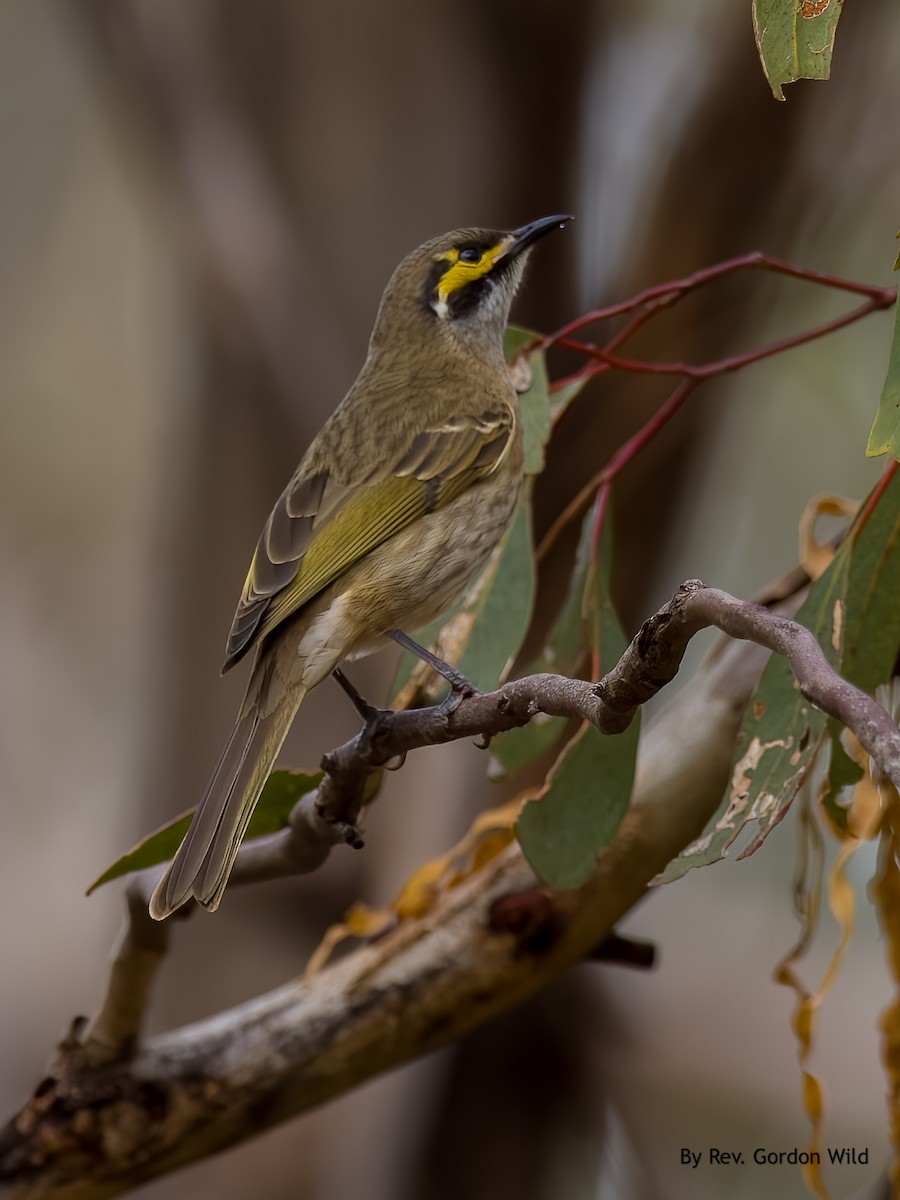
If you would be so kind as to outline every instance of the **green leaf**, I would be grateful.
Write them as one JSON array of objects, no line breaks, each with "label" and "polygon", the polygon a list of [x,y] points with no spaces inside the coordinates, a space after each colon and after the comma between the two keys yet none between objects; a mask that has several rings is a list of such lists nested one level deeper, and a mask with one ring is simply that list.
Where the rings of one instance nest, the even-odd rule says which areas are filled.
[{"label": "green leaf", "polygon": [[[545,354],[536,348],[526,356],[532,373],[531,389],[520,397],[526,453],[526,474],[538,474],[543,468],[543,453],[554,425],[590,380],[588,376],[574,376],[560,386],[549,384]],[[508,326],[505,335],[504,349],[507,363],[511,364],[523,348],[540,340],[541,334],[520,327]]]},{"label": "green leaf", "polygon": [[867,457],[875,457],[888,453],[896,459],[900,459],[900,304],[897,304],[895,314],[895,321],[888,370],[875,420],[869,435],[866,451]]},{"label": "green leaf", "polygon": [[854,526],[848,538],[850,554],[846,601],[847,615],[842,640],[841,674],[871,696],[879,685],[890,678],[900,645],[900,508],[900,469],[896,471],[862,526]]},{"label": "green leaf", "polygon": [[[540,474],[544,466],[544,449],[550,434],[551,409],[545,355],[536,348],[525,355],[530,377],[530,384],[527,391],[520,393],[519,404],[524,444],[526,477]],[[541,336],[535,332],[511,326],[506,329],[504,346],[507,362],[511,363],[522,350]]]},{"label": "green leaf", "polygon": [[[841,630],[839,668],[843,677],[872,696],[879,685],[890,678],[900,645],[900,553],[896,553],[900,539],[900,477],[895,477],[862,527],[851,530],[849,552],[850,557],[844,606],[845,627]],[[849,757],[841,742],[841,723],[830,717],[827,722],[830,751],[828,773],[820,800],[837,828],[847,829],[847,809],[841,801],[842,795],[864,776],[861,767]]]},{"label": "green leaf", "polygon": [[[315,789],[322,779],[322,772],[306,772],[281,769],[272,773],[267,781],[256,809],[249,823],[245,841],[275,832],[286,827],[291,810],[301,797]],[[114,863],[89,886],[87,894],[119,877],[168,861],[174,856],[190,824],[193,808],[146,836]]]},{"label": "green leaf", "polygon": [[595,546],[596,530],[596,509],[592,507],[584,518],[576,552],[575,566],[567,594],[553,627],[537,670],[550,670],[569,675],[577,671],[588,650],[592,647],[597,657],[601,676],[613,668],[623,654],[627,644],[612,603],[609,587],[612,543],[608,517],[603,527],[599,544]]},{"label": "green leaf", "polygon": [[586,615],[589,623],[589,643],[593,648],[601,677],[614,667],[624,652],[628,643],[623,632],[613,605],[609,586],[612,564],[612,540],[608,514],[599,544],[591,555],[586,585],[589,598]]},{"label": "green leaf", "polygon": [[[852,544],[846,594],[846,626],[842,638],[840,669],[843,677],[872,696],[879,685],[889,679],[900,647],[900,552],[900,475],[899,471],[893,478],[863,527],[851,532]],[[833,821],[841,828],[846,828],[847,809],[838,802],[840,792],[858,783],[863,771],[847,754],[840,742],[841,725],[832,718],[828,723],[831,746],[827,790],[823,802]]]},{"label": "green leaf", "polygon": [[587,376],[579,376],[558,387],[550,389],[550,405],[551,429],[567,409],[571,403],[581,392],[589,381]]},{"label": "green leaf", "polygon": [[517,821],[516,832],[526,858],[543,881],[555,889],[575,888],[585,882],[591,874],[598,854],[609,842],[617,830],[626,811],[633,787],[635,761],[640,723],[637,716],[627,730],[613,737],[602,735],[593,725],[585,724],[568,744],[549,777],[543,795],[525,804]]},{"label": "green leaf", "polygon": [[582,664],[589,650],[591,633],[590,610],[596,595],[592,558],[595,513],[593,507],[584,518],[576,551],[574,567],[565,598],[556,618],[539,661],[533,667],[533,671],[550,671],[565,675],[573,675]]},{"label": "green leaf", "polygon": [[[693,867],[707,865],[723,857],[749,821],[759,821],[762,837],[780,820],[805,779],[825,735],[826,717],[801,695],[785,657],[772,654],[747,709],[738,738],[732,779],[719,811],[707,831],[670,864],[658,881],[665,883],[680,877]],[[846,584],[848,556],[839,554],[813,587],[794,619],[813,631],[832,663],[837,659],[833,646],[834,618]]]},{"label": "green leaf", "polygon": [[519,507],[507,534],[503,553],[491,586],[482,590],[472,611],[474,622],[463,652],[456,660],[457,667],[480,691],[492,688],[505,677],[520,647],[531,618],[534,597],[535,579],[531,527],[531,505],[527,497]]},{"label": "green leaf", "polygon": [[[784,815],[806,777],[817,752],[837,726],[801,696],[786,659],[773,654],[750,702],[739,735],[731,783],[719,811],[704,834],[671,863],[658,882],[669,882],[693,867],[707,865],[723,857],[749,821],[759,822],[756,836],[741,856],[754,852]],[[891,676],[900,643],[900,470],[894,476],[863,523],[858,520],[825,573],[814,584],[795,618],[814,633],[830,663],[847,679],[869,693]],[[842,820],[834,793],[853,781],[852,763],[832,735],[832,757],[823,798],[838,821]]]},{"label": "green leaf", "polygon": [[536,331],[513,325],[508,325],[504,334],[504,353],[507,363],[511,363],[522,349],[531,344],[540,340],[542,335]]},{"label": "green leaf", "polygon": [[[628,805],[632,791],[640,724],[639,713],[625,732],[608,737],[589,724],[583,724],[557,760],[541,794],[524,805],[515,829],[525,856],[543,881],[557,889],[579,887],[590,875],[597,857],[617,830]],[[573,581],[582,578],[584,603],[578,609],[579,625],[589,631],[589,641],[604,673],[617,662],[626,644],[612,604],[609,589],[611,541],[606,523],[599,547],[594,544],[594,513],[590,514],[583,525],[578,564]],[[569,596],[560,616],[564,629],[571,625],[575,608]]]},{"label": "green leaf", "polygon": [[526,725],[506,731],[492,739],[490,762],[488,773],[490,779],[495,782],[502,780],[525,766],[541,755],[548,752],[563,736],[569,723],[565,718],[538,714]]},{"label": "green leaf", "polygon": [[752,9],[755,38],[764,71],[776,100],[784,100],[782,86],[802,78],[823,80],[829,78],[836,28],[842,9],[843,0],[754,0]]},{"label": "green leaf", "polygon": [[[592,558],[595,517],[593,508],[584,519],[567,592],[539,658],[529,666],[526,675],[548,671],[572,677],[583,670],[596,634],[592,621],[593,609],[599,605],[611,620],[612,630],[617,629],[616,617],[602,592],[598,595]],[[492,778],[501,779],[547,752],[564,734],[570,723],[560,718],[544,719],[499,735],[492,741]],[[625,643],[620,634],[618,643],[610,644],[601,656],[601,665],[604,673],[617,662]],[[607,577],[609,573],[609,538],[602,541],[601,550],[606,556],[604,567]]]}]

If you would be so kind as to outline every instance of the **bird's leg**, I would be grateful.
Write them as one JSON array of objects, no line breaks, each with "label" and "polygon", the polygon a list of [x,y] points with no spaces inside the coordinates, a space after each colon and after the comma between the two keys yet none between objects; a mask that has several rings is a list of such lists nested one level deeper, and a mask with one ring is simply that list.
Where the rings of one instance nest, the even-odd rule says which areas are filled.
[{"label": "bird's leg", "polygon": [[364,721],[364,727],[361,739],[361,748],[364,754],[376,758],[375,747],[385,719],[392,715],[391,710],[379,709],[365,700],[340,668],[335,668],[332,672],[333,676],[350,699],[357,711]]},{"label": "bird's leg", "polygon": [[351,701],[358,713],[367,723],[376,718],[381,711],[367,701],[358,691],[349,679],[340,668],[334,668],[331,674]]},{"label": "bird's leg", "polygon": [[462,700],[477,694],[478,690],[467,677],[399,629],[394,628],[387,631],[387,635],[424,662],[449,682],[451,691],[439,707],[443,713],[448,714],[454,711]]}]

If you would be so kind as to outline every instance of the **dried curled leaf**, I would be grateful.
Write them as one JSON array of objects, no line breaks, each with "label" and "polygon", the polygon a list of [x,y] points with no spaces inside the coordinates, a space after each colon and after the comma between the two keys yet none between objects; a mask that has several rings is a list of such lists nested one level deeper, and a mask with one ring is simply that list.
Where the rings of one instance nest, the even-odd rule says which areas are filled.
[{"label": "dried curled leaf", "polygon": [[859,509],[859,502],[837,495],[822,495],[811,498],[804,509],[799,522],[799,562],[812,580],[818,579],[831,564],[835,556],[835,547],[828,541],[820,542],[816,537],[816,526],[822,516],[853,518]]},{"label": "dried curled leaf", "polygon": [[[894,985],[894,999],[882,1012],[879,1021],[882,1038],[882,1057],[886,1078],[893,1158],[890,1169],[891,1195],[895,1195],[900,1187],[900,797],[890,781],[876,768],[872,774],[884,807],[876,874],[870,886],[870,895],[876,910],[886,946],[889,966]],[[896,720],[900,720],[900,679],[895,677],[890,684],[879,690],[878,699]]]},{"label": "dried curled leaf", "polygon": [[[844,821],[839,826],[831,820],[829,810],[823,805],[820,810],[831,830],[843,843],[828,874],[826,894],[829,908],[839,927],[840,937],[822,979],[813,991],[807,990],[799,977],[797,966],[809,947],[818,926],[823,858],[822,836],[808,802],[802,806],[798,847],[798,868],[795,875],[795,907],[801,920],[801,931],[797,942],[779,963],[774,972],[775,981],[794,990],[796,1001],[792,1022],[802,1074],[803,1105],[812,1126],[810,1150],[822,1154],[823,1092],[819,1079],[808,1069],[808,1061],[813,1050],[818,1012],[838,976],[853,935],[855,912],[855,894],[847,875],[849,861],[862,845],[877,835],[884,817],[884,792],[873,779],[870,760],[852,735],[845,732],[844,741],[848,756],[859,767],[860,776]],[[812,1193],[827,1200],[828,1193],[819,1167],[812,1154],[812,1162],[803,1167],[804,1180]],[[829,791],[830,774],[822,778],[819,788],[820,804]],[[815,864],[811,872],[806,868],[811,861]]]}]

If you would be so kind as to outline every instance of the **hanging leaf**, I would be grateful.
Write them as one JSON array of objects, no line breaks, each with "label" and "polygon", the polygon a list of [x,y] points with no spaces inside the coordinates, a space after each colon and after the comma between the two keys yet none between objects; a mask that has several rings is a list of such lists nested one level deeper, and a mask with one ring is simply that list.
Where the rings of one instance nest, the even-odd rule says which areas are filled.
[{"label": "hanging leaf", "polygon": [[894,328],[888,369],[876,417],[869,435],[866,451],[866,456],[873,457],[889,453],[894,458],[900,460],[900,302],[896,307]]},{"label": "hanging leaf", "polygon": [[627,808],[633,786],[639,724],[637,717],[627,730],[614,737],[604,736],[593,725],[585,724],[568,744],[551,772],[543,792],[525,805],[517,823],[516,832],[526,858],[543,881],[555,889],[575,888],[585,882],[592,872],[597,856],[613,837]]},{"label": "hanging leaf", "polygon": [[[539,658],[530,665],[525,674],[551,672],[568,676],[575,676],[584,668],[593,636],[590,618],[592,583],[592,555],[595,515],[592,509],[584,519],[575,558],[575,563],[567,593]],[[492,758],[491,777],[501,779],[547,752],[564,734],[570,723],[563,718],[546,718],[533,720],[527,725],[499,735],[493,739],[491,747]],[[614,664],[611,648],[607,670]]]},{"label": "hanging leaf", "polygon": [[[266,783],[256,809],[250,821],[245,841],[275,832],[287,826],[290,811],[301,797],[316,788],[322,779],[322,771],[313,773],[290,770],[280,770],[272,773]],[[117,878],[170,860],[177,850],[190,824],[194,810],[192,809],[149,834],[118,859],[91,884],[86,894]]]},{"label": "hanging leaf", "polygon": [[[840,673],[850,682],[872,696],[876,688],[890,678],[900,646],[900,543],[900,481],[896,475],[860,530],[854,532],[847,586],[846,606],[848,617],[840,661]],[[832,719],[828,722],[831,747],[827,788],[823,801],[830,818],[840,830],[846,830],[846,813],[841,794],[858,783],[863,774],[860,767],[848,756],[841,743],[839,723]]]},{"label": "hanging leaf", "polygon": [[839,798],[844,790],[854,787],[863,777],[864,771],[846,752],[841,739],[842,725],[831,717],[827,722],[827,736],[829,748],[829,760],[828,773],[821,797],[821,802],[835,829],[842,833],[847,831],[847,809],[840,803]]},{"label": "hanging leaf", "polygon": [[[584,723],[560,755],[539,795],[524,805],[515,829],[525,856],[543,881],[557,889],[578,887],[590,876],[597,856],[615,834],[628,805],[632,791],[640,723],[638,714],[625,732],[615,736],[602,735],[592,724]],[[579,613],[602,673],[615,664],[625,649],[625,641],[611,601],[609,589],[611,540],[606,526],[598,548],[594,541],[594,516],[593,512],[583,526],[580,556],[586,548],[590,529],[590,552],[583,578],[583,604]],[[574,605],[568,601],[561,614],[562,629],[568,629],[573,619]]]},{"label": "hanging leaf", "polygon": [[547,371],[545,357],[542,351],[536,349],[523,353],[524,348],[534,343],[540,336],[532,331],[510,326],[505,332],[504,347],[507,363],[511,365],[514,381],[516,380],[515,365],[518,356],[523,356],[525,368],[524,378],[529,386],[519,394],[519,406],[522,425],[525,455],[524,467],[526,476],[537,476],[544,468],[544,449],[549,436],[551,409]]},{"label": "hanging leaf", "polygon": [[538,713],[528,724],[502,733],[492,738],[488,778],[494,782],[502,781],[549,751],[561,740],[571,722],[561,717],[552,717]]},{"label": "hanging leaf", "polygon": [[505,678],[519,649],[530,622],[534,599],[535,577],[531,528],[531,507],[527,497],[518,510],[508,534],[503,555],[492,586],[483,590],[471,614],[472,625],[462,651],[454,653],[454,660],[463,674],[480,690],[492,688]]},{"label": "hanging leaf", "polygon": [[776,100],[784,100],[783,85],[801,79],[829,79],[836,28],[842,9],[843,0],[754,0],[752,10],[755,40],[765,74]]},{"label": "hanging leaf", "polygon": [[[669,882],[696,866],[706,865],[724,857],[744,826],[756,820],[767,833],[781,818],[806,777],[825,734],[826,717],[800,694],[786,659],[774,654],[765,667],[760,683],[749,704],[738,739],[731,783],[722,805],[710,828],[671,863],[658,882]],[[839,555],[825,574],[812,586],[808,598],[795,617],[815,634],[833,663],[837,660],[834,648],[835,613],[841,611],[841,597],[846,579],[848,555]]]},{"label": "hanging leaf", "polygon": [[847,587],[847,624],[842,644],[841,672],[849,681],[873,696],[877,686],[890,678],[900,643],[900,506],[900,469],[894,473],[882,495],[861,526],[854,527],[849,538],[851,555]]},{"label": "hanging leaf", "polygon": [[[740,731],[731,783],[721,807],[705,833],[674,860],[657,882],[669,882],[693,867],[705,865],[724,857],[748,822],[758,822],[757,835],[741,856],[754,852],[784,815],[811,768],[815,755],[830,736],[829,719],[802,696],[785,657],[772,655],[749,705]],[[860,516],[829,567],[813,585],[795,619],[814,633],[829,661],[847,679],[870,693],[891,675],[900,645],[900,474],[895,474],[864,521]],[[845,820],[836,807],[836,791],[852,782],[854,773],[838,743],[822,798],[838,825]]]},{"label": "hanging leaf", "polygon": [[559,420],[571,403],[582,391],[593,375],[587,373],[574,376],[559,386],[550,385],[550,401],[551,433]]}]

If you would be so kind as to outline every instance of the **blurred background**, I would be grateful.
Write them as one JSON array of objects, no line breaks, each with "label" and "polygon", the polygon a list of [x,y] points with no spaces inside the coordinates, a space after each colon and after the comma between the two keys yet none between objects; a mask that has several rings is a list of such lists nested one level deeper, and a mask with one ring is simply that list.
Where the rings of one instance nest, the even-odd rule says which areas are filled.
[{"label": "blurred background", "polygon": [[[545,213],[574,211],[578,221],[538,253],[516,317],[547,331],[592,306],[754,248],[868,282],[891,283],[900,183],[896,138],[900,33],[892,0],[847,6],[838,30],[832,81],[790,86],[786,104],[773,101],[755,53],[748,2],[537,0],[256,1],[194,0],[0,0],[0,655],[4,684],[0,692],[0,1094],[4,1117],[26,1097],[66,1022],[97,1003],[122,904],[117,885],[84,900],[85,885],[143,833],[196,801],[229,728],[244,677],[218,678],[226,632],[258,529],[303,449],[357,372],[382,287],[398,259],[425,238],[464,223],[511,227]],[[144,1196],[327,1200],[668,1198],[806,1194],[795,1168],[683,1168],[681,1148],[789,1149],[807,1142],[787,995],[769,976],[796,933],[790,900],[795,824],[789,818],[753,859],[697,872],[645,902],[622,930],[657,942],[660,966],[652,973],[583,965],[524,1008],[444,1051],[229,1153],[144,1188]],[[881,314],[828,340],[711,384],[624,476],[616,494],[617,592],[630,631],[688,576],[746,595],[796,563],[796,518],[814,492],[863,495],[880,470],[862,455],[887,363],[890,318]],[[355,899],[386,902],[418,863],[447,847],[498,793],[483,782],[483,758],[465,744],[413,756],[370,813],[366,852],[338,851],[315,877],[230,893],[221,913],[177,928],[150,1019],[154,1030],[197,1018],[296,976],[323,930]],[[832,1173],[834,1196],[849,1196],[875,1178],[888,1151],[875,1019],[891,991],[865,889],[874,856],[863,850],[851,868],[861,903],[859,927],[839,984],[825,1005],[814,1063],[827,1083],[826,1145],[870,1147],[871,1166]],[[679,307],[634,346],[649,357],[700,361],[790,333],[840,311],[842,302],[797,283],[749,274]],[[581,396],[538,487],[539,529],[666,394],[646,382],[607,378]],[[354,729],[353,712],[337,688],[324,684],[294,730],[284,761],[310,766]],[[366,695],[384,698],[393,664],[387,654],[352,669]],[[804,976],[816,981],[838,936],[827,920]]]}]

